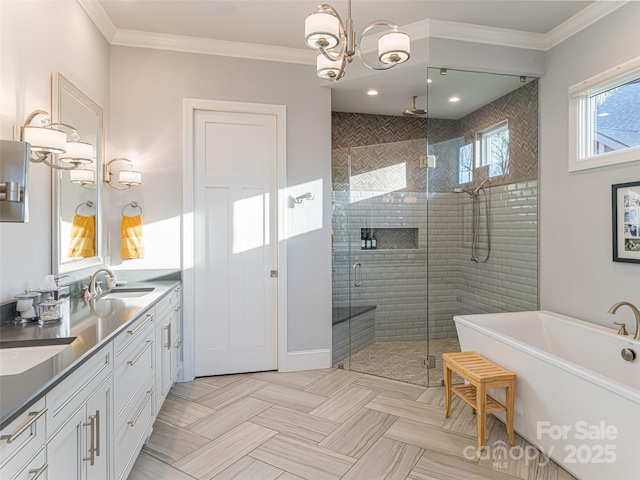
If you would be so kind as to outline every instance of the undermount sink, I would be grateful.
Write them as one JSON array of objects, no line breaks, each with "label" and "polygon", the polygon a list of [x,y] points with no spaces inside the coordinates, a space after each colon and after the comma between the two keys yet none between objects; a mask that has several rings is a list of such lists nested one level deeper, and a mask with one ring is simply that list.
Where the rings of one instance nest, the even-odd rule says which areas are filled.
[{"label": "undermount sink", "polygon": [[105,295],[100,297],[100,299],[112,299],[133,298],[142,297],[153,291],[155,287],[144,287],[142,288],[115,288],[110,291]]},{"label": "undermount sink", "polygon": [[68,343],[61,343],[53,345],[30,346],[11,348],[0,348],[0,376],[19,374],[40,364],[51,358],[69,346],[75,337],[69,339]]}]

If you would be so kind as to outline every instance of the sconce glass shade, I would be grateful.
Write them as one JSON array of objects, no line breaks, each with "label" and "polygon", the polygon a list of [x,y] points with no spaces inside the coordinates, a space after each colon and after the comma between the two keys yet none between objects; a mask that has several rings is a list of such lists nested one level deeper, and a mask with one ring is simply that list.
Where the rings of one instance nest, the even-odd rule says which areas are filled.
[{"label": "sconce glass shade", "polygon": [[67,135],[64,131],[44,127],[24,126],[23,137],[24,141],[30,144],[31,151],[48,154],[65,153]]},{"label": "sconce glass shade", "polygon": [[70,163],[75,165],[92,163],[94,158],[94,147],[90,144],[82,142],[76,142],[72,141],[70,142],[66,142],[66,149],[65,153],[59,156],[59,160],[65,163]]},{"label": "sconce glass shade", "polygon": [[396,31],[392,31],[381,36],[378,41],[378,47],[379,59],[382,63],[389,64],[397,64],[405,62],[410,58],[410,37],[404,33]]},{"label": "sconce glass shade", "polygon": [[328,49],[338,46],[340,36],[339,29],[340,22],[337,17],[332,14],[325,11],[318,11],[307,16],[305,20],[305,43],[310,47],[316,49],[321,45]]},{"label": "sconce glass shade", "polygon": [[96,183],[95,178],[95,171],[87,169],[74,169],[69,171],[70,177],[70,181],[77,184],[84,185],[91,185]]},{"label": "sconce glass shade", "polygon": [[137,171],[129,170],[120,170],[118,174],[118,179],[119,183],[130,186],[136,186],[141,184],[141,176],[142,178],[141,172]]},{"label": "sconce glass shade", "polygon": [[[320,53],[317,57],[317,76],[323,79],[331,80],[334,79],[338,79],[337,77],[340,72],[342,61],[333,61],[327,58],[324,54]],[[341,77],[345,75],[343,70]]]}]

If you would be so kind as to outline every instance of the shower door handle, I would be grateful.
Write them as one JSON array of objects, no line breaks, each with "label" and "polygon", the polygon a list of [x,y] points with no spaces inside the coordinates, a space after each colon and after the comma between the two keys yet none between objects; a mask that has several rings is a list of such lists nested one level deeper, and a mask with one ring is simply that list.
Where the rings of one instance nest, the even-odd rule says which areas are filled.
[{"label": "shower door handle", "polygon": [[[354,285],[354,287],[358,287],[362,285],[362,266],[360,262],[358,262],[353,265]],[[358,273],[359,271],[359,275],[358,277]]]}]

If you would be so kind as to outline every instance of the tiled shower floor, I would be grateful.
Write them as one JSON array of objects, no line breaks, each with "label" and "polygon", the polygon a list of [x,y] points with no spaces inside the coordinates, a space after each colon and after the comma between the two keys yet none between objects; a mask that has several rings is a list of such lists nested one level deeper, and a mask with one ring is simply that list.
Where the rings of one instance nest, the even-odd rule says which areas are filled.
[{"label": "tiled shower floor", "polygon": [[[428,386],[441,386],[444,377],[442,355],[446,352],[460,352],[460,346],[457,337],[445,339],[431,340],[429,346],[429,355],[436,356],[436,368],[427,370],[421,366],[421,357],[426,355],[426,341],[390,342],[376,342],[363,349],[342,361],[345,369],[397,380],[427,387],[427,371],[428,373]],[[462,379],[454,375],[453,383],[463,383]]]}]

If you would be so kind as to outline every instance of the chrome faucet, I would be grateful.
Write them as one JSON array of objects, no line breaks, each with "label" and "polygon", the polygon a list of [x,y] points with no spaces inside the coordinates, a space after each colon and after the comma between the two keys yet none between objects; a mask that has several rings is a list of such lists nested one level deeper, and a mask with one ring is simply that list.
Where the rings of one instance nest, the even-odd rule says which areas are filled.
[{"label": "chrome faucet", "polygon": [[636,323],[636,332],[634,338],[635,341],[640,341],[640,312],[636,306],[626,301],[622,301],[615,304],[609,309],[608,313],[615,314],[618,309],[622,306],[628,306],[633,312],[635,317]]},{"label": "chrome faucet", "polygon": [[96,296],[96,278],[99,273],[103,272],[107,272],[109,276],[113,276],[115,275],[112,270],[107,267],[102,267],[93,273],[93,274],[90,279],[89,294],[91,296]]}]

